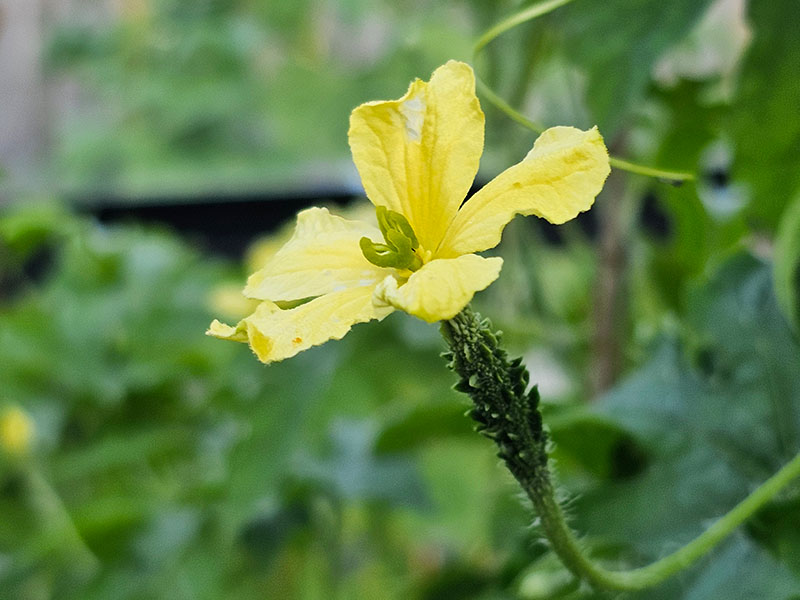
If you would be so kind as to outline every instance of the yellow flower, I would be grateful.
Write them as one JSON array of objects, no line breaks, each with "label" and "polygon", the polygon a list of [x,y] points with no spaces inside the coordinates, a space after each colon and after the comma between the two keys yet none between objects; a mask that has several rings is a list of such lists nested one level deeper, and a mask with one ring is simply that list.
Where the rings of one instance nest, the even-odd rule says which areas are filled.
[{"label": "yellow flower", "polygon": [[24,454],[29,450],[34,434],[34,425],[32,420],[27,413],[17,407],[11,407],[4,410],[0,417],[0,447],[10,454],[15,455],[20,455]]},{"label": "yellow flower", "polygon": [[523,161],[506,170],[463,203],[475,177],[483,147],[484,117],[475,93],[475,77],[469,65],[452,60],[434,72],[429,83],[416,79],[400,100],[365,103],[354,110],[350,119],[349,143],[368,198],[377,208],[379,227],[330,215],[325,208],[312,208],[299,213],[294,235],[261,270],[250,276],[243,294],[261,301],[256,311],[233,327],[214,320],[207,333],[218,338],[247,342],[263,363],[286,359],[309,347],[343,337],[355,323],[383,318],[396,308],[430,322],[452,318],[467,305],[475,293],[487,287],[500,273],[502,258],[484,258],[474,253],[497,246],[505,226],[516,214],[536,215],[559,225],[591,207],[610,170],[607,151],[597,128],[585,132],[571,127],[555,127],[543,132]]}]

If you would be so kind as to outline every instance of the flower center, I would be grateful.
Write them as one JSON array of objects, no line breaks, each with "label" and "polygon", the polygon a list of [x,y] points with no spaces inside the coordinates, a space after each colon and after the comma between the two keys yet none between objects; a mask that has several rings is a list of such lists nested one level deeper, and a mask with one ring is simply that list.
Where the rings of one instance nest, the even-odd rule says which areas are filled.
[{"label": "flower center", "polygon": [[368,261],[376,266],[416,271],[422,266],[423,262],[418,253],[419,243],[413,230],[405,217],[399,213],[378,205],[376,212],[378,223],[384,238],[385,243],[376,243],[366,237],[361,238],[359,244],[363,254]]}]

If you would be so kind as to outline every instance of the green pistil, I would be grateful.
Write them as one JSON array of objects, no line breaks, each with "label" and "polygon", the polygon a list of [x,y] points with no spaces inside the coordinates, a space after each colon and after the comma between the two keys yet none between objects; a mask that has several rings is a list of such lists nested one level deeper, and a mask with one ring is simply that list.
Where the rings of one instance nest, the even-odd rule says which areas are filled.
[{"label": "green pistil", "polygon": [[410,224],[402,214],[392,211],[382,206],[377,206],[376,211],[378,223],[384,238],[385,243],[376,243],[366,237],[362,237],[359,244],[363,254],[368,261],[376,266],[417,271],[422,265],[422,261],[415,251],[419,248],[419,243]]}]

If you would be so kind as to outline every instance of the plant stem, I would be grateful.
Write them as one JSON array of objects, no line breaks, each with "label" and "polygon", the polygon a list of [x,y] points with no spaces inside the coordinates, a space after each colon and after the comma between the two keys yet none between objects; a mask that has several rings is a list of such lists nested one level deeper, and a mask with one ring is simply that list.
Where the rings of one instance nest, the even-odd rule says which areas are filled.
[{"label": "plant stem", "polygon": [[800,453],[729,512],[691,542],[669,555],[649,565],[631,570],[615,571],[608,570],[592,561],[567,523],[562,509],[557,500],[548,467],[547,441],[538,407],[539,395],[535,386],[527,393],[528,374],[519,359],[509,361],[499,344],[499,334],[492,332],[489,324],[467,307],[454,318],[441,324],[441,331],[451,350],[444,356],[450,360],[450,366],[461,378],[455,389],[471,395],[474,405],[469,415],[478,422],[478,431],[496,442],[499,457],[503,459],[532,502],[540,520],[542,530],[552,545],[554,551],[573,574],[598,588],[622,591],[642,590],[659,584],[671,576],[695,563],[774,497],[782,489],[800,475]]},{"label": "plant stem", "polygon": [[548,13],[574,0],[545,0],[545,1],[534,4],[514,14],[493,26],[488,30],[478,39],[473,48],[473,53],[477,54],[494,39],[503,33],[521,24]]},{"label": "plant stem", "polygon": [[622,334],[626,316],[625,306],[627,299],[625,291],[627,258],[624,241],[627,234],[623,223],[622,210],[626,188],[626,179],[613,172],[606,183],[602,202],[598,202],[596,209],[598,215],[597,272],[593,288],[594,300],[592,304],[593,320],[593,329],[590,341],[591,362],[589,375],[590,398],[594,399],[613,386],[622,370],[623,360]]}]

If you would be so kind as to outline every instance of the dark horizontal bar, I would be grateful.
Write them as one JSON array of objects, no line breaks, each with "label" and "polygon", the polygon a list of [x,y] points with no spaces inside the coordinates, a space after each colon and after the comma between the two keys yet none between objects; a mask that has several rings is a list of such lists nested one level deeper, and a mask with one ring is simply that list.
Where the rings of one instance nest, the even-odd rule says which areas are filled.
[{"label": "dark horizontal bar", "polygon": [[[237,258],[241,256],[254,239],[274,231],[304,208],[317,205],[332,205],[346,206],[364,196],[359,190],[341,188],[337,189],[297,191],[281,193],[213,194],[197,196],[181,196],[137,198],[127,198],[120,196],[98,196],[72,203],[81,213],[94,215],[102,223],[134,222],[162,224],[180,233],[205,250]],[[562,241],[558,228],[541,219],[536,219],[547,241],[556,245]],[[577,222],[589,236],[593,236],[597,227],[591,211],[578,216]],[[478,190],[480,186],[474,186],[469,195]]]}]

